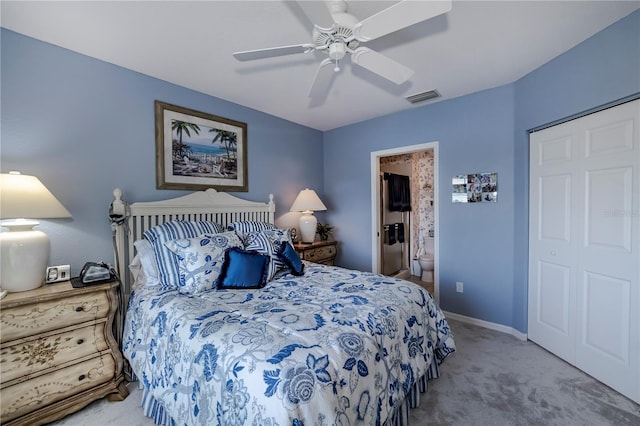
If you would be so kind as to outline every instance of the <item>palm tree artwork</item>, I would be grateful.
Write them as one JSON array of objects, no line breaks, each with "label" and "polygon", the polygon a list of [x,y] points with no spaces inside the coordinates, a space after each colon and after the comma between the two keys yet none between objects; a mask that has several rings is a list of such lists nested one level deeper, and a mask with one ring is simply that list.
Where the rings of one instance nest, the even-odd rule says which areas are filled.
[{"label": "palm tree artwork", "polygon": [[212,141],[212,145],[219,141],[226,151],[227,159],[221,163],[220,172],[226,176],[237,176],[237,133],[231,131],[212,128],[208,131],[216,134]]},{"label": "palm tree artwork", "polygon": [[193,123],[190,123],[178,120],[172,120],[172,131],[175,131],[178,138],[178,140],[173,139],[172,147],[173,155],[174,159],[182,159],[185,153],[185,151],[189,149],[189,146],[183,143],[183,133],[186,133],[187,137],[191,136],[190,130],[193,130],[195,134],[200,134],[200,129],[198,125]]},{"label": "palm tree artwork", "polygon": [[237,133],[230,131],[211,128],[208,132],[216,132],[216,136],[213,138],[212,143],[220,142],[225,148],[227,153],[227,158],[231,158],[230,151],[234,152],[234,158],[237,151]]},{"label": "palm tree artwork", "polygon": [[196,124],[178,120],[172,120],[171,123],[172,132],[175,132],[177,139],[172,139],[172,153],[174,174],[179,175],[190,175],[195,166],[191,165],[189,160],[188,153],[191,149],[189,145],[183,142],[183,134],[186,134],[190,138],[192,130],[196,135],[200,133],[200,127]]},{"label": "palm tree artwork", "polygon": [[[204,177],[213,177],[225,179],[237,179],[237,133],[232,131],[218,129],[206,126],[201,126],[189,122],[173,119],[171,123],[172,133],[172,148],[173,174],[181,176]],[[204,153],[199,149],[194,149],[192,139],[203,132],[203,137],[207,132],[214,135],[210,140],[212,144],[219,142],[226,152],[226,157],[223,153],[218,154]]]}]

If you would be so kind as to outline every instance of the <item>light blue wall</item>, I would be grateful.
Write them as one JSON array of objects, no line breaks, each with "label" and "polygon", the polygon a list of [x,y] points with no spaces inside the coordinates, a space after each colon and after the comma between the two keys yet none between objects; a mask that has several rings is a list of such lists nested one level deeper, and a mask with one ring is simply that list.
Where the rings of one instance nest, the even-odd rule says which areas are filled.
[{"label": "light blue wall", "polygon": [[[328,220],[336,225],[336,234],[341,243],[340,264],[360,269],[371,269],[371,224],[370,153],[374,151],[435,141],[440,143],[439,199],[440,233],[440,304],[446,310],[511,327],[526,333],[527,325],[528,168],[528,129],[632,94],[640,91],[640,10],[632,14],[514,83],[504,86],[348,126],[325,133],[325,192],[331,195],[332,208]],[[498,204],[452,204],[450,180],[456,173],[498,171]],[[455,281],[464,281],[464,293],[455,293]]]},{"label": "light blue wall", "polygon": [[[298,192],[305,187],[315,188],[323,198],[323,162],[308,160],[322,158],[322,133],[260,112],[103,62],[2,29],[1,38],[1,172],[15,170],[38,176],[72,214],[74,219],[42,220],[40,228],[49,235],[52,246],[50,264],[70,264],[75,275],[86,261],[113,260],[107,211],[115,185],[121,187],[127,200],[148,201],[186,194],[182,191],[156,190],[155,163],[154,99],[248,123],[249,193],[235,194],[254,201],[268,201],[268,193],[274,193],[277,207],[276,217],[291,216],[287,212]],[[211,75],[213,85],[217,77]]]}]

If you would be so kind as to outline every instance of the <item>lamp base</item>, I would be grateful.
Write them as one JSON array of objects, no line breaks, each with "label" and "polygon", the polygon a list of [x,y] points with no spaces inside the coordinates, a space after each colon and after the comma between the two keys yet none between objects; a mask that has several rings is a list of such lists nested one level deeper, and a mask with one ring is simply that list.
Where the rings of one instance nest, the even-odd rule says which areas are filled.
[{"label": "lamp base", "polygon": [[299,220],[299,225],[302,243],[314,243],[315,237],[317,226],[317,220],[312,211],[305,211],[302,215]]},{"label": "lamp base", "polygon": [[10,231],[0,232],[0,288],[9,292],[18,292],[30,290],[40,287],[44,281],[50,248],[49,239],[45,233],[31,228],[39,224],[35,221],[18,220],[0,223]]}]

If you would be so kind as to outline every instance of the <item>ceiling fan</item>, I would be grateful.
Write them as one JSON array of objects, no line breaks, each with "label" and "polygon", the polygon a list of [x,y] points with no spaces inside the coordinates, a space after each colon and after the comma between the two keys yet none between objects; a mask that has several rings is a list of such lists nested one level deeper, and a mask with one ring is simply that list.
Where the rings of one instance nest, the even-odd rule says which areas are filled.
[{"label": "ceiling fan", "polygon": [[315,24],[312,33],[312,42],[286,46],[236,52],[232,54],[240,62],[315,51],[325,52],[329,57],[322,61],[309,91],[308,97],[324,96],[336,72],[340,71],[340,62],[348,52],[351,56],[351,62],[368,70],[396,84],[404,84],[413,74],[413,70],[391,59],[360,44],[373,40],[447,12],[451,9],[452,0],[434,1],[421,1],[407,0],[401,1],[361,21],[347,12],[346,2],[341,0],[325,1],[299,1],[298,3],[307,17]]}]

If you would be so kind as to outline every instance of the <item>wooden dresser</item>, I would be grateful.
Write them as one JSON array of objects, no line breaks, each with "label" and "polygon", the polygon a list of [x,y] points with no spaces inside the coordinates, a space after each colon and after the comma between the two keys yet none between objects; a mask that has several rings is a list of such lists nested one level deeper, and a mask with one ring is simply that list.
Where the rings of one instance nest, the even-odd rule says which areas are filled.
[{"label": "wooden dresser", "polygon": [[110,400],[123,400],[128,394],[123,375],[123,359],[113,334],[112,326],[118,305],[117,283],[107,283],[76,289],[68,281],[44,286],[34,290],[8,294],[0,303],[0,424],[5,425],[38,425],[54,421],[80,409],[93,401],[108,395]]},{"label": "wooden dresser", "polygon": [[337,241],[316,241],[310,244],[297,243],[293,246],[301,259],[317,263],[329,265],[333,265],[337,252]]}]

